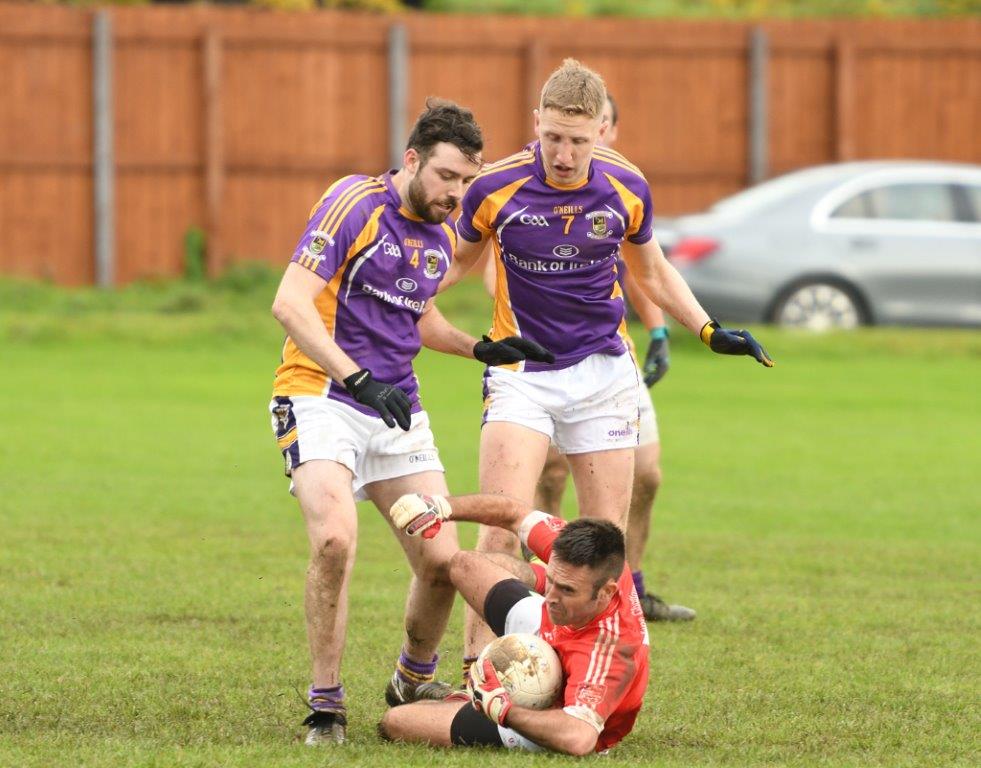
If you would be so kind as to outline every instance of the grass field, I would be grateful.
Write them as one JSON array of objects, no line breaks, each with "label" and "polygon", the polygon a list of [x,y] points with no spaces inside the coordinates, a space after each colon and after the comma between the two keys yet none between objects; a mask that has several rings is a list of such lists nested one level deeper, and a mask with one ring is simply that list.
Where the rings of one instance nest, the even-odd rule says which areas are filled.
[{"label": "grass field", "polygon": [[[113,295],[0,283],[0,395],[5,405],[0,453],[0,765],[158,766],[483,765],[490,759],[519,765],[563,762],[567,759],[384,745],[373,730],[384,709],[381,693],[398,649],[407,568],[377,512],[364,506],[344,677],[351,710],[350,743],[339,753],[308,750],[298,743],[308,669],[301,610],[306,548],[298,511],[289,495],[264,411],[282,335],[266,310],[273,290],[266,280],[243,275],[221,286],[141,286]],[[624,765],[770,765],[895,766],[978,765],[981,538],[978,452],[981,345],[978,332],[870,330],[847,336],[809,337],[758,329],[778,367],[713,356],[681,332],[675,333],[671,373],[655,390],[664,445],[665,486],[655,511],[655,541],[645,564],[653,588],[700,611],[691,626],[652,626],[652,683],[637,729],[607,760]],[[479,413],[479,369],[473,363],[424,353],[417,369],[453,491],[475,491]],[[476,285],[447,294],[444,310],[473,332],[483,328],[487,311]],[[457,677],[463,615],[458,608],[442,648],[444,677]]]}]

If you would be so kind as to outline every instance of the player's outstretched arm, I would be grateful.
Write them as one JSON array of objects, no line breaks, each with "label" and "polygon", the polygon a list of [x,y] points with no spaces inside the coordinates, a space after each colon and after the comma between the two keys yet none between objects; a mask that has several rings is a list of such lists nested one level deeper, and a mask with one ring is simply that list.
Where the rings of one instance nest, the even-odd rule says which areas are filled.
[{"label": "player's outstretched arm", "polygon": [[554,355],[542,346],[528,339],[512,336],[494,342],[485,335],[480,342],[452,325],[438,309],[433,302],[429,302],[418,323],[418,327],[422,344],[428,348],[445,353],[475,359],[488,365],[501,365],[519,362],[525,359],[549,363],[554,362]]},{"label": "player's outstretched arm", "polygon": [[438,287],[438,292],[442,292],[457,282],[470,271],[483,252],[487,240],[486,236],[478,242],[471,242],[462,237],[458,237],[453,259]]},{"label": "player's outstretched arm", "polygon": [[624,283],[628,299],[648,333],[649,337],[648,347],[644,359],[642,372],[645,385],[651,387],[664,377],[668,371],[670,363],[668,332],[663,311],[646,296],[637,284],[631,273],[627,270]]},{"label": "player's outstretched arm", "polygon": [[694,333],[715,352],[724,354],[749,355],[765,366],[772,367],[773,361],[748,331],[742,330],[735,331],[721,328],[718,323],[711,319],[701,306],[680,274],[666,259],[656,240],[652,239],[641,245],[624,242],[623,256],[638,285],[649,299]]},{"label": "player's outstretched arm", "polygon": [[426,306],[417,324],[422,344],[426,347],[442,353],[456,355],[472,359],[474,358],[473,349],[478,340],[450,323],[431,300]]},{"label": "player's outstretched arm", "polygon": [[425,539],[436,535],[442,522],[451,518],[457,521],[470,521],[503,528],[518,534],[523,519],[533,511],[527,504],[506,496],[494,494],[480,494],[447,497],[407,494],[399,498],[391,508],[389,514],[395,526],[411,535],[422,535]]}]

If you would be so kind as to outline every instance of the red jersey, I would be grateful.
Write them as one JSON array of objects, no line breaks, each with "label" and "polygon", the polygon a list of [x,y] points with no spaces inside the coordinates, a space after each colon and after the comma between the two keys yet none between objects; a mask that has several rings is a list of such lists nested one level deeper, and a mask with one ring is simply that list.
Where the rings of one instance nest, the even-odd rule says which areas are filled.
[{"label": "red jersey", "polygon": [[[564,712],[593,725],[600,732],[595,751],[602,751],[615,745],[631,731],[641,707],[649,676],[649,636],[642,610],[629,568],[626,564],[617,584],[617,591],[606,609],[581,628],[553,624],[543,603],[540,636],[554,647],[561,660],[565,679]],[[548,562],[554,540],[567,522],[541,512],[532,512],[521,526],[521,539],[543,561]]]}]

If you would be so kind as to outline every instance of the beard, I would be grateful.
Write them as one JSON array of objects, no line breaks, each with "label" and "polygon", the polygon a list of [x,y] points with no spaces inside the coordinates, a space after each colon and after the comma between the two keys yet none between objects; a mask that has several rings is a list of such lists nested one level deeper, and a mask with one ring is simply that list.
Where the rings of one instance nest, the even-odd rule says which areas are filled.
[{"label": "beard", "polygon": [[435,224],[441,224],[447,219],[455,206],[455,201],[449,198],[437,199],[427,198],[423,185],[418,175],[409,182],[406,195],[410,207],[413,213],[428,223]]}]

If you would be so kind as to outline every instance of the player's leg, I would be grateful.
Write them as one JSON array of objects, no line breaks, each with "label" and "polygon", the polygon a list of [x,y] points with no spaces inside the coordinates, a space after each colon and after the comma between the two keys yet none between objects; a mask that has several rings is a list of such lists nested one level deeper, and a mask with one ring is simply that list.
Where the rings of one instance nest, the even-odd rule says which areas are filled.
[{"label": "player's leg", "polygon": [[540,510],[557,517],[561,516],[561,503],[565,490],[569,473],[569,466],[567,460],[554,445],[550,444],[544,466],[537,484],[534,502],[535,509]]},{"label": "player's leg", "polygon": [[446,629],[456,592],[449,576],[450,560],[459,549],[455,525],[451,522],[443,525],[438,536],[430,540],[410,536],[392,526],[387,511],[398,498],[408,492],[447,496],[448,492],[443,472],[428,471],[375,482],[366,486],[364,490],[386,519],[403,548],[413,572],[405,607],[405,633],[398,664],[386,691],[386,699],[391,707],[412,700],[420,693],[430,697],[440,697],[449,691],[447,686],[423,686],[434,681],[437,661],[437,649]]},{"label": "player's leg", "polygon": [[348,587],[356,549],[357,519],[352,487],[352,472],[345,466],[330,460],[316,460],[303,463],[292,471],[294,490],[304,517],[310,548],[310,556],[305,585],[305,617],[313,671],[313,683],[308,697],[313,713],[306,722],[309,727],[307,744],[343,741],[346,718],[343,688],[340,683],[340,667],[345,642],[348,604]]},{"label": "player's leg", "polygon": [[683,605],[669,604],[656,594],[647,591],[643,571],[643,559],[650,532],[653,505],[662,479],[660,464],[661,447],[656,416],[649,392],[644,390],[641,395],[639,445],[635,453],[635,465],[633,485],[626,536],[626,552],[645,617],[649,621],[685,621],[695,619],[695,611]]},{"label": "player's leg", "polygon": [[562,371],[565,402],[555,421],[555,443],[567,456],[575,485],[580,515],[608,520],[626,528],[634,465],[634,450],[638,443],[639,411],[638,407],[639,375],[631,357],[626,354],[615,356],[595,354]]},{"label": "player's leg", "polygon": [[635,451],[633,483],[626,532],[626,546],[627,560],[634,572],[641,571],[644,552],[649,537],[652,509],[661,479],[661,473],[659,464],[660,450],[660,442],[655,442],[639,446]]},{"label": "player's leg", "polygon": [[[481,492],[507,495],[531,504],[533,500],[535,486],[544,462],[549,442],[549,435],[520,424],[504,421],[489,421],[483,426],[481,434],[479,483]],[[477,613],[468,608],[465,614],[464,672],[480,650],[493,638],[493,634]],[[500,552],[516,556],[519,550],[517,536],[497,527],[480,526],[477,547],[479,552]]]},{"label": "player's leg", "polygon": [[[472,745],[500,745],[496,724],[474,710],[468,701],[450,701],[444,702],[424,701],[388,709],[379,724],[379,733],[385,740],[409,743],[421,743],[442,747],[454,746],[454,723],[461,711],[470,710],[475,715],[466,720],[475,720],[480,730],[471,728]],[[483,741],[478,741],[479,732],[483,732],[484,737]]]},{"label": "player's leg", "polygon": [[292,491],[299,503],[305,522],[310,550],[310,557],[305,586],[305,610],[308,639],[312,661],[313,683],[308,695],[308,704],[312,712],[303,723],[309,727],[307,744],[324,744],[344,741],[346,725],[344,692],[340,679],[340,668],[346,633],[348,585],[355,554],[357,522],[353,489],[358,455],[367,444],[371,419],[344,405],[318,396],[276,397],[270,403],[271,425],[285,461],[286,474],[292,477]]}]

